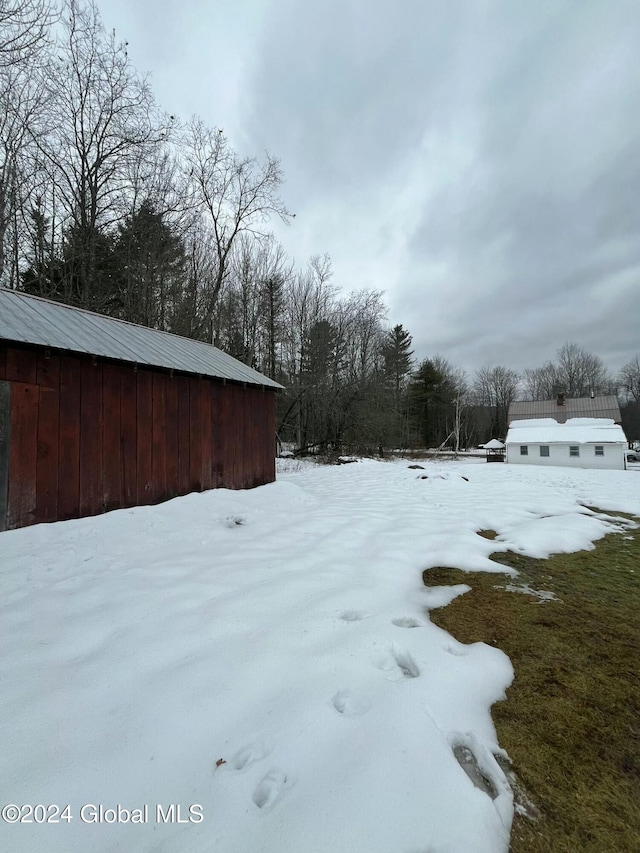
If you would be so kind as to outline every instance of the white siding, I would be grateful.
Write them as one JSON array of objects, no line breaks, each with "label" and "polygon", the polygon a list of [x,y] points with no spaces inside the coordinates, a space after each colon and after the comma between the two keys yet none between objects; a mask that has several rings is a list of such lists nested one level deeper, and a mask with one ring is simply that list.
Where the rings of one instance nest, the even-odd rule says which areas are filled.
[{"label": "white siding", "polygon": [[549,457],[540,457],[540,444],[527,444],[528,450],[528,455],[522,456],[520,452],[520,445],[526,443],[510,441],[506,446],[506,462],[543,465],[606,469],[625,469],[626,444],[620,443],[605,444],[598,442],[598,446],[604,446],[604,456],[595,456],[596,443],[579,444],[579,457],[570,456],[570,443],[560,443],[544,445],[549,447]]}]

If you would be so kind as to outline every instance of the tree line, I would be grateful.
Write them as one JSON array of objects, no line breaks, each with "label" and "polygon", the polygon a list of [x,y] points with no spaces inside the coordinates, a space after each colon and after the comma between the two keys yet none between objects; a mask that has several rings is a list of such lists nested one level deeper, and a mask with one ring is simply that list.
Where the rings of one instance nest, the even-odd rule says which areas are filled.
[{"label": "tree line", "polygon": [[293,216],[280,196],[284,178],[278,158],[241,156],[221,128],[210,127],[197,116],[185,122],[160,110],[147,80],[130,64],[127,43],[106,32],[92,0],[63,0],[59,8],[46,0],[0,0],[0,284],[144,325],[212,343],[284,385],[278,399],[278,436],[301,452],[355,449],[383,452],[390,448],[449,445],[463,447],[505,435],[508,406],[515,398],[545,399],[561,390],[570,397],[621,391],[625,410],[639,438],[640,370],[637,357],[612,378],[598,358],[569,343],[560,348],[556,360],[520,374],[504,366],[484,367],[470,378],[439,354],[415,363],[410,333],[400,324],[390,329],[382,292],[364,289],[345,294],[333,283],[330,257],[319,254],[298,266],[269,230],[274,218],[288,223]]}]

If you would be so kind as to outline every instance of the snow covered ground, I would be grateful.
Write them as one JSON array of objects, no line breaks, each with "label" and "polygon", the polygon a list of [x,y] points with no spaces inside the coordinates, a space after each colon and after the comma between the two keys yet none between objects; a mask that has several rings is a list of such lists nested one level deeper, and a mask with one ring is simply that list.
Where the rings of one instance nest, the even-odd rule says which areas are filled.
[{"label": "snow covered ground", "polygon": [[[32,822],[10,823],[16,811],[6,808],[0,828],[0,849],[10,851],[153,851],[157,853],[500,853],[507,850],[512,813],[512,795],[493,754],[499,750],[489,708],[503,696],[514,675],[508,658],[489,642],[465,646],[429,622],[428,610],[466,592],[466,586],[428,590],[422,586],[421,571],[437,565],[496,571],[490,552],[509,548],[534,556],[589,547],[611,524],[580,504],[640,513],[639,473],[496,465],[467,460],[425,464],[425,470],[409,470],[407,462],[362,462],[333,468],[287,462],[277,483],[247,492],[214,491],[192,495],[160,505],[0,534],[0,661],[1,804],[58,806],[60,810],[21,810]],[[497,794],[494,799],[475,786],[454,757],[469,748]],[[494,543],[476,534],[484,527],[500,532]]]}]

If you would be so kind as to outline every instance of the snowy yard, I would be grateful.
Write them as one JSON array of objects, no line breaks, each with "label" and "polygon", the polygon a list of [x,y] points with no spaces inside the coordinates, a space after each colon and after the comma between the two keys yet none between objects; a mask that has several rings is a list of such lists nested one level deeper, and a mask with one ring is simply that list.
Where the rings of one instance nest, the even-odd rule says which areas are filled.
[{"label": "snowy yard", "polygon": [[[513,807],[511,791],[493,756],[499,749],[489,711],[511,683],[514,671],[504,652],[481,642],[466,647],[429,622],[428,611],[469,589],[463,586],[426,590],[420,573],[434,565],[503,572],[487,555],[502,548],[538,557],[590,547],[611,525],[582,504],[640,514],[640,473],[494,465],[471,460],[423,464],[426,470],[410,470],[407,462],[364,462],[334,468],[290,463],[274,484],[247,492],[210,491],[160,505],[0,534],[1,608],[1,754],[2,804],[58,806],[60,810],[21,811],[31,822],[10,824],[11,808],[0,825],[0,849],[15,852],[153,851],[159,853],[502,853],[507,850]],[[468,747],[498,795],[494,799],[474,785],[453,754]],[[476,534],[489,527],[499,532],[494,542]],[[59,823],[37,823],[46,814]]]}]

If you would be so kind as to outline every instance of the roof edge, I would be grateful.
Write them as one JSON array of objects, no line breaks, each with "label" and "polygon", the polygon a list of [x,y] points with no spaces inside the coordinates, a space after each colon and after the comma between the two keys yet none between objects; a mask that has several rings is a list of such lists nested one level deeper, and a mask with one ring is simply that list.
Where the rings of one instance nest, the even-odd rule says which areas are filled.
[{"label": "roof edge", "polygon": [[[87,355],[106,359],[124,364],[134,364],[162,370],[172,370],[189,375],[203,376],[244,385],[282,390],[285,386],[220,349],[213,344],[162,330],[149,327],[87,309],[5,287],[0,287],[0,299],[4,294],[17,307],[13,310],[20,311],[19,304],[37,303],[53,315],[44,319],[40,337],[35,332],[30,336],[11,336],[11,329],[3,328],[0,317],[0,339],[21,346],[32,346],[80,355]],[[98,323],[117,324],[128,331],[122,337],[129,340],[130,347],[128,352],[124,352],[126,345],[119,347],[108,341],[109,331],[104,325],[104,339],[109,343],[92,351],[92,347],[74,345],[73,339],[56,341],[47,342],[43,333],[55,326],[54,312],[75,312],[79,317],[94,320]],[[206,364],[188,366],[187,362],[206,361],[204,353],[208,348],[227,364],[231,375],[236,368],[238,376],[224,375],[225,369],[198,370]],[[143,351],[145,344],[140,335],[150,335],[146,355]],[[165,359],[158,358],[157,351],[166,348]],[[185,347],[193,348],[180,365],[180,355],[184,356],[187,351]],[[140,347],[138,359],[132,341]],[[41,311],[34,306],[34,311],[42,317]],[[90,327],[95,333],[96,326],[94,322]],[[60,327],[64,327],[64,321],[59,318]],[[179,351],[176,359],[176,347],[183,347]],[[158,348],[154,354],[153,340]],[[177,360],[175,364],[169,363],[172,359]],[[158,340],[165,342],[165,348]],[[243,371],[250,375],[242,376]]]}]

